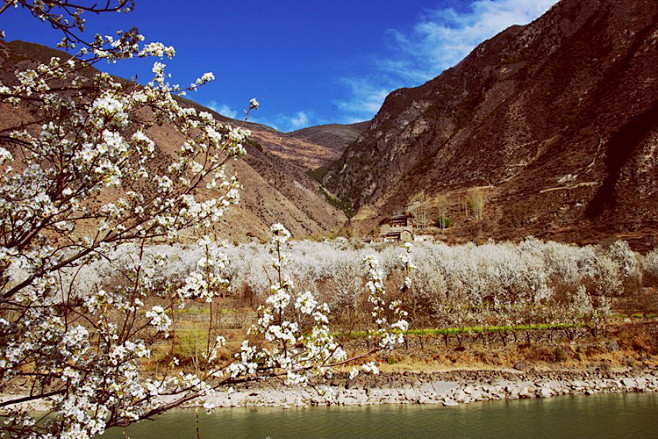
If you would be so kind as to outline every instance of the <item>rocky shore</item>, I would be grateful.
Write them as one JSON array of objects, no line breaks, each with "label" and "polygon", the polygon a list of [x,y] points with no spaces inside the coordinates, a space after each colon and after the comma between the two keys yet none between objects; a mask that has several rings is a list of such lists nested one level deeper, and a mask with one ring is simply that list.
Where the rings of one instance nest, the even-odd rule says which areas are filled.
[{"label": "rocky shore", "polygon": [[[653,392],[658,390],[658,368],[636,368],[623,371],[577,370],[544,371],[540,372],[531,370],[526,372],[513,369],[493,370],[453,370],[441,372],[412,372],[382,373],[378,375],[361,375],[351,380],[347,374],[336,374],[330,382],[306,387],[290,387],[272,381],[247,383],[231,391],[218,392],[214,396],[190,401],[183,407],[199,407],[210,401],[215,408],[242,407],[278,407],[287,408],[322,405],[335,405],[354,406],[384,404],[435,404],[449,407],[481,401],[532,398],[545,398],[562,395],[587,395],[616,392]],[[29,410],[44,411],[48,409],[43,400],[28,406]],[[15,397],[10,395],[0,395],[0,401]]]},{"label": "rocky shore", "polygon": [[[345,375],[336,375],[328,387],[329,391],[323,394],[319,387],[287,387],[279,385],[251,383],[233,391],[219,393],[209,399],[215,407],[243,407],[276,406],[285,408],[318,405],[433,404],[452,406],[480,401],[529,398],[546,398],[559,395],[576,394],[588,395],[607,392],[652,392],[658,390],[658,370],[635,370],[611,372],[607,371],[568,371],[526,372],[511,370],[480,370],[476,371],[462,370],[444,372],[418,373],[409,372],[380,374],[376,376],[361,376],[351,380]],[[200,406],[205,400],[192,401],[188,406]]]}]

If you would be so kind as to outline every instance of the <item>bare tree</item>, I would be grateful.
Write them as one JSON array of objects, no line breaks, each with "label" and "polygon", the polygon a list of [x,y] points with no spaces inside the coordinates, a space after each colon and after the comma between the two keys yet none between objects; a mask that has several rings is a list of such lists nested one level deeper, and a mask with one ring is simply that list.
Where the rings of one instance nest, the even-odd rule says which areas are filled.
[{"label": "bare tree", "polygon": [[418,228],[424,229],[428,226],[429,222],[429,217],[430,199],[424,190],[416,194],[412,200],[410,211],[414,218],[414,221]]},{"label": "bare tree", "polygon": [[478,188],[473,188],[468,191],[466,199],[466,202],[468,209],[475,219],[478,221],[482,219],[485,203],[485,198],[484,194],[482,190]]}]

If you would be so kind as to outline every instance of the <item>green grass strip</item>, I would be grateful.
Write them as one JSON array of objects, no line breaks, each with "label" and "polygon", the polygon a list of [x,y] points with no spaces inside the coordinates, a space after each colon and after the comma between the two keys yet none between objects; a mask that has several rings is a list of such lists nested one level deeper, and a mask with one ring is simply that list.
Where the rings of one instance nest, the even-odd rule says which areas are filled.
[{"label": "green grass strip", "polygon": [[[556,323],[554,324],[531,324],[521,325],[499,326],[481,326],[458,328],[432,328],[414,329],[405,331],[405,335],[453,335],[470,334],[493,333],[520,331],[565,329],[586,326],[582,324]],[[341,332],[336,334],[338,337],[358,339],[368,337],[368,331],[352,331],[350,332]]]}]

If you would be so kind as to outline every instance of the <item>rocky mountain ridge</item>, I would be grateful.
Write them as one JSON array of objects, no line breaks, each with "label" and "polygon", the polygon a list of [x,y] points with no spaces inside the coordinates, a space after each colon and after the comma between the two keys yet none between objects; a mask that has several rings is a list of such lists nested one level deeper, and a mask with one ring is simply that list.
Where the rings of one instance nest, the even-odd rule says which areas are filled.
[{"label": "rocky mountain ridge", "polygon": [[[520,239],[527,235],[585,243],[618,236],[644,248],[658,245],[658,23],[658,4],[652,0],[562,0],[536,21],[525,26],[512,26],[479,46],[459,64],[419,87],[391,92],[367,130],[329,168],[322,181],[334,194],[360,208],[351,225],[361,233],[376,232],[377,226],[394,212],[403,210],[419,191],[427,192],[435,217],[438,204],[454,225],[445,237],[457,239]],[[468,206],[475,191],[484,203],[483,215],[477,221]]]}]

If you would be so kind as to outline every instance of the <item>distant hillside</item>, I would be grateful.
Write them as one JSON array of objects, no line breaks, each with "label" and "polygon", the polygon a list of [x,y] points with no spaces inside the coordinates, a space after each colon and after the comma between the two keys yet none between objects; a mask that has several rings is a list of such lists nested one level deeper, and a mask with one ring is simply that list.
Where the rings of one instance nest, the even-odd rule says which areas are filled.
[{"label": "distant hillside", "polygon": [[362,132],[365,131],[370,123],[370,121],[366,121],[358,123],[347,125],[332,124],[315,126],[306,128],[289,133],[290,136],[296,138],[304,140],[308,142],[328,147],[339,152],[344,151],[347,145],[355,141]]},{"label": "distant hillside", "polygon": [[336,124],[311,127],[289,133],[280,133],[270,128],[261,130],[260,126],[249,124],[249,128],[254,132],[254,139],[267,151],[290,162],[294,163],[308,170],[312,170],[325,166],[339,158],[348,144],[355,140],[366,127],[369,122],[350,125],[340,125]]},{"label": "distant hillside", "polygon": [[[248,124],[254,134],[247,145],[248,154],[241,160],[231,164],[243,186],[240,205],[231,208],[218,231],[222,235],[233,240],[242,240],[254,237],[265,239],[269,234],[269,227],[272,223],[280,222],[290,229],[295,237],[321,236],[342,226],[347,219],[343,213],[332,206],[326,199],[318,184],[306,175],[307,168],[299,165],[298,161],[285,159],[269,152],[281,149],[294,151],[295,146],[324,151],[330,148],[296,140],[263,125]],[[13,71],[33,67],[37,61],[46,62],[53,56],[68,57],[68,54],[35,44],[16,41],[10,43],[0,42],[0,81],[10,85]],[[182,139],[173,128],[166,126],[155,126],[146,131],[156,144],[157,157],[152,165],[157,167],[180,146]],[[34,109],[23,107],[16,109],[8,105],[0,105],[0,130],[34,119]],[[212,111],[188,100],[180,98],[182,103],[208,112]],[[224,123],[237,124],[241,122],[228,119],[214,113],[216,118]],[[98,71],[90,67],[84,74],[92,76]]]},{"label": "distant hillside", "polygon": [[[420,87],[398,90],[390,94],[366,131],[330,167],[322,181],[335,195],[361,208],[351,224],[361,231],[373,231],[385,217],[404,208],[420,190],[430,195],[431,214],[435,219],[439,210],[452,219],[453,227],[446,234],[446,239],[516,239],[529,235],[562,240],[589,242],[616,236],[631,240],[636,247],[647,248],[658,244],[658,3],[654,0],[563,0],[530,25],[511,27],[480,45],[458,65]],[[476,195],[485,202],[482,219],[475,220],[468,203]]]}]

